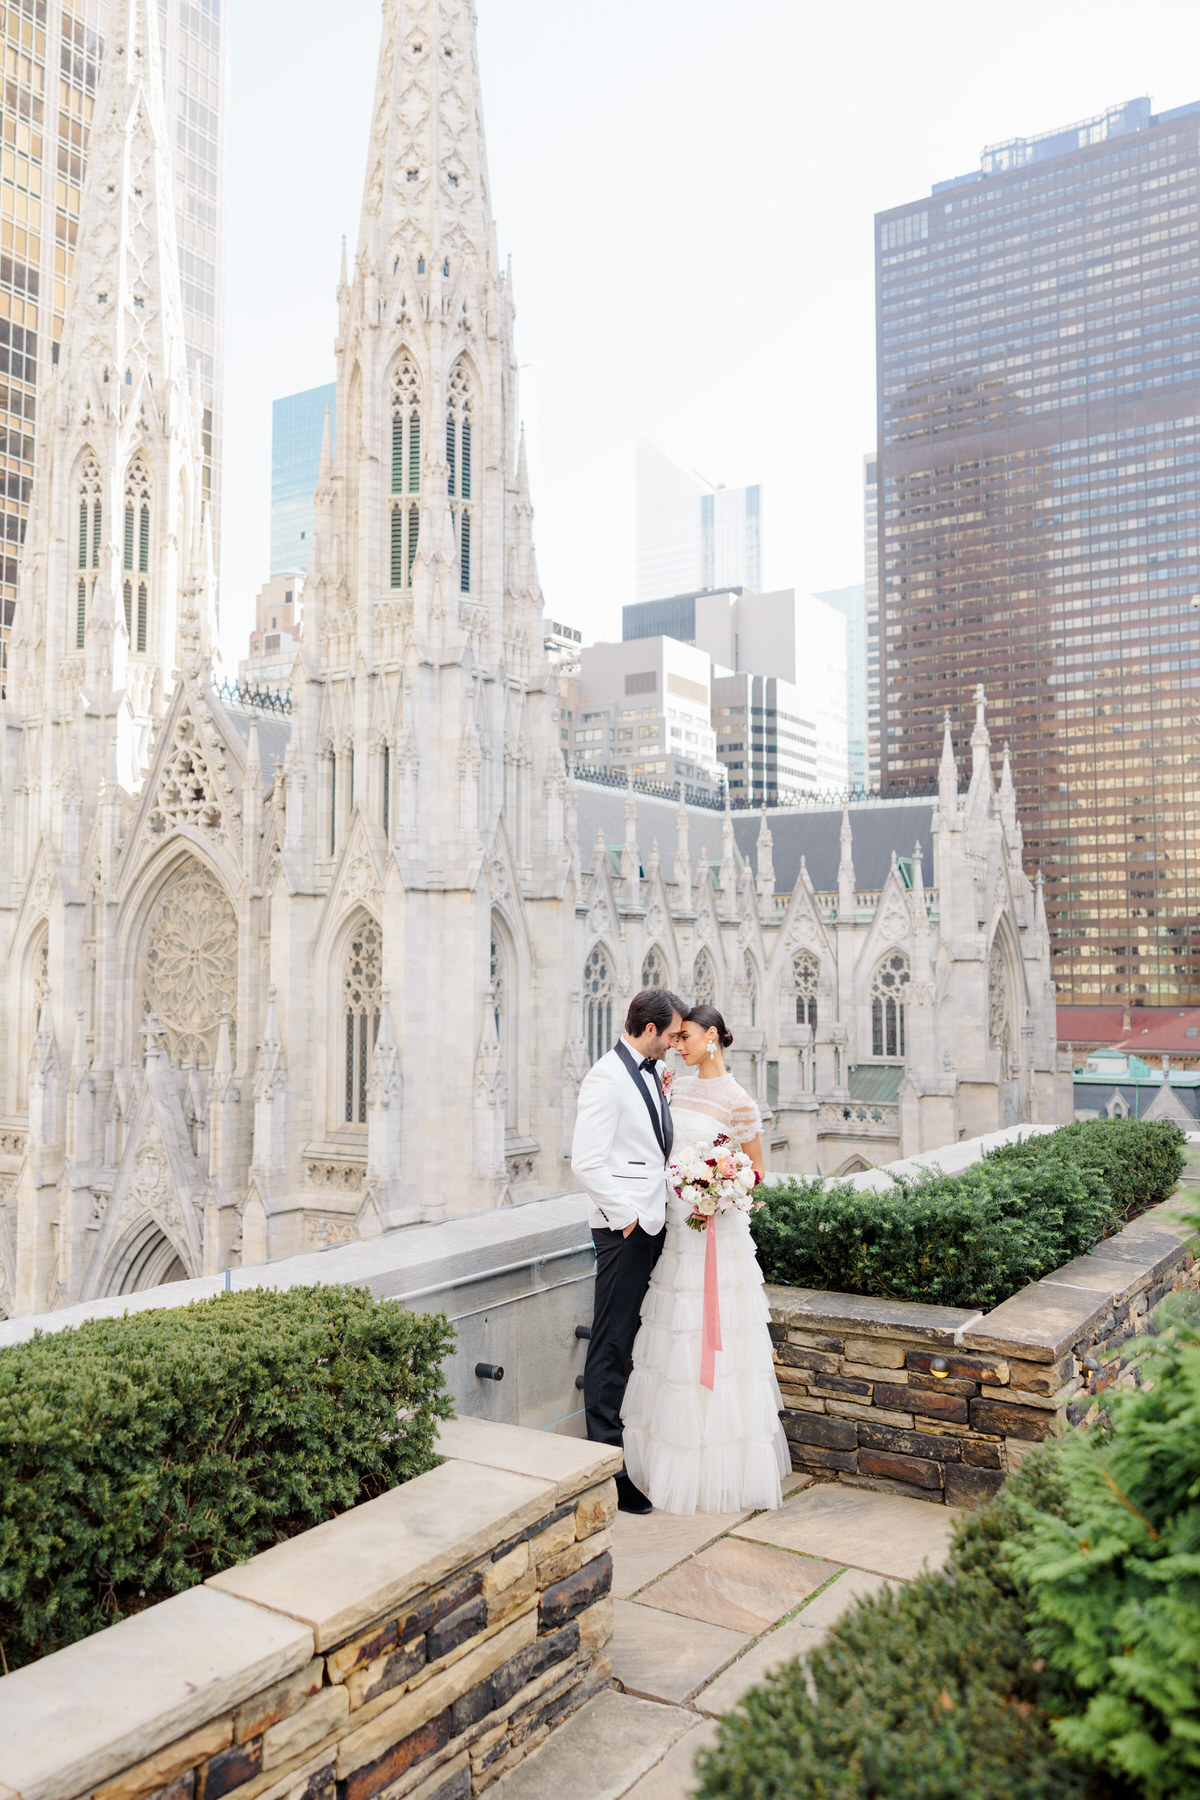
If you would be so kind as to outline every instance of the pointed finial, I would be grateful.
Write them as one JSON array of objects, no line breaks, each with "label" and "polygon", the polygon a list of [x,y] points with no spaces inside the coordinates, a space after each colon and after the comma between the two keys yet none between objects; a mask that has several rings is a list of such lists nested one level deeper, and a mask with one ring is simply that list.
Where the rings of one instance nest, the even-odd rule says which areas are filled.
[{"label": "pointed finial", "polygon": [[343,289],[348,286],[348,261],[346,237],[343,233],[341,241],[341,251],[340,284]]}]

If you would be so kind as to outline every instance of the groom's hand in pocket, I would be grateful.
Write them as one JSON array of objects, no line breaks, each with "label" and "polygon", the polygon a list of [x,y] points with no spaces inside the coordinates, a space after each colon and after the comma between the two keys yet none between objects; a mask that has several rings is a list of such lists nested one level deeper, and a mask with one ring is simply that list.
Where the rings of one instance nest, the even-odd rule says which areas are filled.
[{"label": "groom's hand in pocket", "polygon": [[637,1222],[636,1220],[624,1228],[622,1235],[626,1239],[636,1228]]}]

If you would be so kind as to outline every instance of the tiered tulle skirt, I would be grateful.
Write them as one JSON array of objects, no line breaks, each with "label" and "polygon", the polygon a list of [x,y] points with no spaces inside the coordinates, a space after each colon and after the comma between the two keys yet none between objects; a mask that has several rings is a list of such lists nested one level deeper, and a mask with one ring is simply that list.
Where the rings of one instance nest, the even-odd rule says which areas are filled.
[{"label": "tiered tulle skirt", "polygon": [[781,1502],[781,1480],[790,1470],[790,1456],[779,1418],[781,1402],[773,1367],[767,1301],[745,1214],[720,1215],[715,1224],[722,1347],[716,1355],[714,1389],[703,1388],[700,1379],[706,1237],[686,1227],[684,1208],[674,1199],[669,1206],[666,1240],[644,1302],[623,1409],[625,1470],[656,1508],[672,1513],[715,1512],[777,1507]]}]

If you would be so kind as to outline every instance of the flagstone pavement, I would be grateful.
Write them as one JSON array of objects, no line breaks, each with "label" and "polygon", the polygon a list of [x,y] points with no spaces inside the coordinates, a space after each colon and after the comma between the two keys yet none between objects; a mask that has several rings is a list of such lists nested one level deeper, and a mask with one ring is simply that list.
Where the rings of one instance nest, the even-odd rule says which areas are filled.
[{"label": "flagstone pavement", "polygon": [[736,1706],[742,1694],[778,1664],[815,1647],[855,1598],[907,1581],[925,1565],[939,1567],[945,1556],[958,1509],[794,1475],[785,1484],[785,1503],[779,1511],[722,1515],[618,1515],[614,1552],[613,1686],[601,1692],[490,1791],[500,1800],[685,1800],[694,1792],[693,1758],[715,1740],[715,1718]]}]

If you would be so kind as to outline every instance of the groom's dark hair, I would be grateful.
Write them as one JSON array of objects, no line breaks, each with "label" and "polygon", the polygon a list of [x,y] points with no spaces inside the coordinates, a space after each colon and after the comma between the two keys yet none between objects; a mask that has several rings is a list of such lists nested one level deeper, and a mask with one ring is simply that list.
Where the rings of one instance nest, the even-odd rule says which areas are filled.
[{"label": "groom's dark hair", "polygon": [[625,1034],[632,1039],[639,1038],[651,1024],[661,1032],[669,1025],[673,1016],[684,1011],[683,1003],[673,993],[662,987],[641,989],[631,1000],[625,1023]]}]

